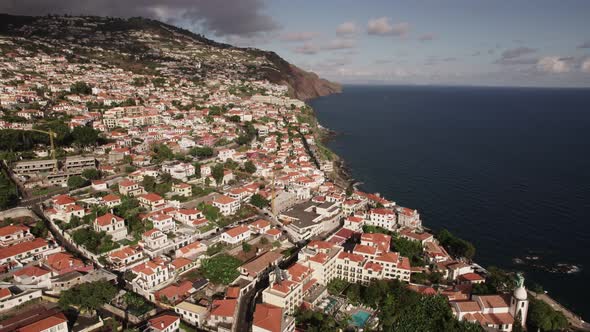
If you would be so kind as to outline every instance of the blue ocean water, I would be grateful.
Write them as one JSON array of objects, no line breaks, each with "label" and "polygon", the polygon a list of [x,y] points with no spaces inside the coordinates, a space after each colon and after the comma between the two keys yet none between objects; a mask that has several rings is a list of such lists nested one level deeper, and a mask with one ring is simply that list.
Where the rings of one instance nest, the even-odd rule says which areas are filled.
[{"label": "blue ocean water", "polygon": [[[590,132],[590,90],[586,89],[390,86],[345,86],[343,93],[315,99],[311,102],[322,125],[336,131],[338,135],[326,144],[345,160],[355,179],[361,182],[364,190],[378,192],[401,205],[418,209],[426,226],[436,230],[444,227],[474,243],[477,249],[476,261],[484,266],[493,265],[508,269],[524,271],[526,279],[543,285],[550,295],[585,318],[590,320],[590,306],[586,300],[590,295]],[[569,274],[548,272],[547,268],[560,263],[582,266],[581,272]],[[515,263],[514,258],[524,258],[524,264]],[[535,256],[538,260],[526,259]]]}]

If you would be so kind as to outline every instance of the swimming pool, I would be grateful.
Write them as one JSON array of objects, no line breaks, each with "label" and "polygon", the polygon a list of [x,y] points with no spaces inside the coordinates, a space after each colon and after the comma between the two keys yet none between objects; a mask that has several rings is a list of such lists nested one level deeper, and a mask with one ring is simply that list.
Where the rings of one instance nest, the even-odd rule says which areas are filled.
[{"label": "swimming pool", "polygon": [[354,314],[352,316],[353,325],[354,325],[358,327],[364,327],[364,326],[371,315],[372,314],[366,311],[359,310]]}]

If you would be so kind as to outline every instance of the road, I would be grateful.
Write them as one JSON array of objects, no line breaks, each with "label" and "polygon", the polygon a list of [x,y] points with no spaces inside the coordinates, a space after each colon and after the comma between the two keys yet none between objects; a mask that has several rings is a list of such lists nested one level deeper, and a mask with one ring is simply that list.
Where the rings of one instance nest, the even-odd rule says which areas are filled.
[{"label": "road", "polygon": [[590,324],[586,322],[580,317],[575,314],[566,308],[546,294],[541,294],[535,293],[529,290],[528,293],[535,298],[539,300],[543,301],[551,306],[555,310],[562,312],[564,314],[571,326],[580,331],[590,331]]}]

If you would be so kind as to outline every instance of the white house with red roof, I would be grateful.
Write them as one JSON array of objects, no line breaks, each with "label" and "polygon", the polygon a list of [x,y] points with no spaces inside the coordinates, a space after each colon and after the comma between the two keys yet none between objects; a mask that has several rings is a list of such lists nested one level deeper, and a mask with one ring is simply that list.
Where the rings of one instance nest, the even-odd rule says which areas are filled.
[{"label": "white house with red roof", "polygon": [[146,292],[163,284],[173,280],[174,275],[171,271],[169,264],[160,258],[155,258],[151,260],[137,265],[131,268],[131,271],[137,276],[133,279],[132,284],[133,290],[147,296],[152,300],[154,300],[154,295]]},{"label": "white house with red roof", "polygon": [[271,229],[271,223],[268,221],[263,219],[259,219],[249,224],[248,226],[253,233],[258,234],[264,234]]},{"label": "white house with red roof", "polygon": [[240,206],[240,201],[236,199],[223,195],[219,195],[213,200],[212,204],[219,209],[222,215],[227,216],[235,214],[239,210]]},{"label": "white house with red roof", "polygon": [[110,235],[111,235],[114,241],[118,241],[124,239],[127,235],[127,229],[125,226],[124,219],[111,213],[106,214],[96,218],[93,224],[95,231],[100,232],[105,232]]},{"label": "white house with red roof", "polygon": [[233,228],[221,234],[220,240],[232,245],[240,243],[249,239],[252,233],[249,227],[241,225]]},{"label": "white house with red roof", "polygon": [[146,259],[140,247],[138,246],[129,246],[117,250],[112,252],[108,254],[107,259],[114,265],[117,270],[124,271]]},{"label": "white house with red roof", "polygon": [[21,327],[16,330],[16,332],[55,332],[68,331],[68,321],[64,314],[60,312],[50,316],[29,324]]},{"label": "white house with red roof", "polygon": [[52,208],[45,210],[45,212],[49,219],[52,221],[60,220],[64,222],[69,223],[72,217],[75,216],[81,218],[85,216],[85,212],[84,208],[76,204],[76,200],[70,196],[65,194],[63,195],[58,195],[52,199]]},{"label": "white house with red roof", "polygon": [[153,211],[161,209],[165,207],[166,206],[164,198],[159,195],[155,193],[149,193],[138,196],[138,199],[141,206],[145,208]]},{"label": "white house with red roof", "polygon": [[176,183],[172,185],[171,189],[173,194],[183,197],[188,197],[192,196],[192,186],[186,183],[180,183],[176,184]]},{"label": "white house with red roof", "polygon": [[149,331],[154,332],[172,332],[179,331],[180,325],[180,319],[177,315],[164,314],[150,319],[148,320]]},{"label": "white house with red roof", "polygon": [[396,230],[396,215],[394,211],[390,209],[384,208],[374,208],[369,211],[369,217],[364,224],[380,227],[392,231]]},{"label": "white house with red roof", "polygon": [[37,260],[45,256],[49,251],[51,249],[46,239],[36,238],[34,240],[23,242],[3,248],[0,248],[0,264],[4,265],[9,262],[26,263]]},{"label": "white house with red roof", "polygon": [[174,219],[180,222],[193,227],[193,223],[196,221],[204,218],[204,216],[202,212],[196,209],[178,209],[174,214]]},{"label": "white house with red roof", "polygon": [[126,179],[124,180],[123,180],[118,183],[118,188],[120,194],[128,196],[133,197],[135,197],[144,194],[145,192],[144,188],[138,183],[134,181]]},{"label": "white house with red roof", "polygon": [[282,308],[266,303],[260,303],[256,305],[253,317],[252,332],[291,332],[295,331],[295,321],[294,317],[286,315]]},{"label": "white house with red roof", "polygon": [[167,214],[161,213],[156,213],[151,215],[150,215],[148,219],[152,222],[154,228],[155,228],[163,232],[175,231],[176,229],[176,224],[171,216]]},{"label": "white house with red roof", "polygon": [[23,268],[17,271],[13,274],[13,278],[15,283],[23,285],[33,285],[39,287],[51,288],[51,278],[52,274],[50,270],[44,268],[39,266],[32,265]]},{"label": "white house with red roof", "polygon": [[34,235],[30,233],[29,227],[22,225],[9,225],[0,228],[0,247],[4,247],[15,244],[27,241],[30,241],[34,239]]},{"label": "white house with red roof", "polygon": [[110,208],[114,208],[116,206],[121,204],[122,202],[121,198],[118,196],[113,194],[110,194],[103,196],[101,200],[103,204]]},{"label": "white house with red roof", "polygon": [[206,323],[213,327],[217,327],[221,325],[229,329],[230,329],[235,320],[237,311],[238,299],[217,299],[219,300],[214,300],[211,306],[210,314],[209,318]]},{"label": "white house with red roof", "polygon": [[175,257],[179,258],[180,257],[191,259],[195,260],[199,255],[207,251],[207,245],[199,241],[195,241],[185,246],[178,248],[175,253]]},{"label": "white house with red roof", "polygon": [[[164,248],[169,244],[168,237],[162,232],[159,229],[155,228],[142,233],[142,239],[140,244],[148,253],[154,251],[158,251]],[[149,256],[155,256],[154,254]]]},{"label": "white house with red roof", "polygon": [[417,210],[415,210],[403,207],[397,206],[395,210],[397,214],[397,222],[400,227],[406,227],[414,229],[423,227],[421,222],[420,216]]}]

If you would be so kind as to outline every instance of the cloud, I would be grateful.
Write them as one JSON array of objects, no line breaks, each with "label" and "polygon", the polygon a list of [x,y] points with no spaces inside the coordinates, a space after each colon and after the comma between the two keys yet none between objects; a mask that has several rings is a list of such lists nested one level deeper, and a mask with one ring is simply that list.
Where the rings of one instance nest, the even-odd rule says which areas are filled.
[{"label": "cloud", "polygon": [[536,49],[529,48],[522,46],[524,47],[519,47],[505,50],[501,55],[502,59],[511,59],[519,57],[523,55],[530,54],[536,52]]},{"label": "cloud", "polygon": [[586,49],[590,48],[590,40],[588,40],[577,46],[577,48],[582,49]]},{"label": "cloud", "polygon": [[328,44],[321,48],[329,50],[334,50],[351,49],[356,47],[356,43],[354,40],[348,39],[337,39],[330,41]]},{"label": "cloud", "polygon": [[301,46],[297,47],[293,50],[296,53],[303,54],[307,55],[316,54],[321,51],[320,47],[319,47],[314,44],[310,43],[306,43]]},{"label": "cloud", "polygon": [[125,18],[137,16],[141,16],[160,20],[185,27],[194,31],[208,33],[218,36],[236,35],[241,36],[250,36],[276,30],[281,26],[270,16],[264,13],[266,2],[262,0],[55,0],[51,1],[43,0],[21,0],[17,1],[0,1],[0,12],[21,15],[70,14],[75,15],[91,15],[121,17]]},{"label": "cloud", "polygon": [[368,21],[367,30],[368,34],[373,35],[385,36],[389,35],[398,36],[405,36],[409,31],[410,27],[409,23],[405,22],[396,23],[392,25],[389,17],[381,17],[379,18],[371,19]]},{"label": "cloud", "polygon": [[589,59],[584,60],[580,66],[581,71],[585,73],[590,73],[590,58],[587,58]]},{"label": "cloud", "polygon": [[280,38],[282,41],[293,42],[307,41],[311,40],[319,35],[319,33],[315,32],[292,32],[294,33],[289,33],[283,34]]},{"label": "cloud", "polygon": [[563,58],[555,56],[547,56],[539,59],[536,65],[537,70],[542,72],[551,73],[564,73],[570,71],[570,67],[567,62],[567,58]]},{"label": "cloud", "polygon": [[429,33],[425,33],[427,34],[422,34],[422,35],[418,37],[418,40],[423,42],[427,41],[431,41],[437,39],[437,36],[435,34]]},{"label": "cloud", "polygon": [[344,22],[338,26],[336,30],[336,34],[340,36],[345,36],[352,35],[357,33],[359,29],[355,21],[348,21],[348,22]]}]

